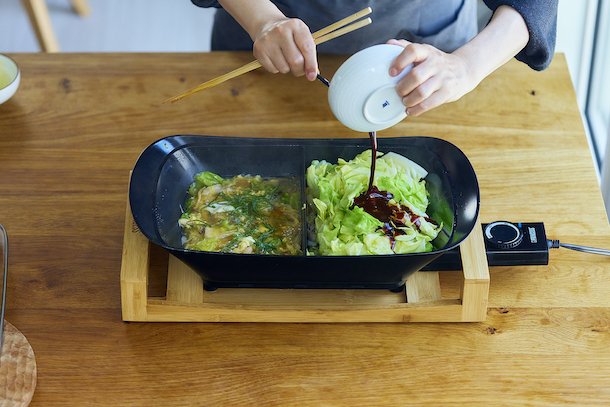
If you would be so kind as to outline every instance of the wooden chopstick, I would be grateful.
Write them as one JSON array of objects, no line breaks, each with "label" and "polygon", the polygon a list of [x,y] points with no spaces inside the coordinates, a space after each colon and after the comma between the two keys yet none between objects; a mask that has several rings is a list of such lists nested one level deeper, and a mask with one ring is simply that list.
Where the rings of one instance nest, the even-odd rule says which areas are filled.
[{"label": "wooden chopstick", "polygon": [[[369,7],[318,31],[313,34],[315,44],[318,45],[370,24],[372,20],[368,18],[346,26],[348,24],[362,17],[371,13],[372,9]],[[256,69],[262,66],[257,59],[241,67],[201,84],[178,95],[164,101],[163,103],[172,103],[197,93],[215,86],[226,81]]]},{"label": "wooden chopstick", "polygon": [[331,32],[343,27],[371,13],[372,9],[368,7],[364,9],[347,17],[324,28],[312,34],[313,38],[315,39],[330,33]]},{"label": "wooden chopstick", "polygon": [[314,41],[316,45],[320,44],[333,39],[360,28],[361,28],[373,22],[372,21],[371,18],[367,18],[356,23],[349,25],[337,30],[330,32],[330,33],[317,38]]},{"label": "wooden chopstick", "polygon": [[169,102],[173,103],[177,101],[197,93],[215,86],[228,80],[246,73],[254,70],[262,66],[258,60],[255,60],[241,67],[199,85],[167,100],[163,102],[164,104]]}]

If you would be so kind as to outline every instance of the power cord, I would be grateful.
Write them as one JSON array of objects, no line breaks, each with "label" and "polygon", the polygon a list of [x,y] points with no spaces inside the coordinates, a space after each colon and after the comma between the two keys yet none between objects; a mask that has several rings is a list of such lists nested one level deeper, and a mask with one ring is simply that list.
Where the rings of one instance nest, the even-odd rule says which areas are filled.
[{"label": "power cord", "polygon": [[553,248],[559,248],[561,247],[577,251],[601,255],[610,256],[610,250],[598,248],[595,248],[584,246],[575,245],[562,243],[558,240],[553,240],[547,239],[549,249]]}]

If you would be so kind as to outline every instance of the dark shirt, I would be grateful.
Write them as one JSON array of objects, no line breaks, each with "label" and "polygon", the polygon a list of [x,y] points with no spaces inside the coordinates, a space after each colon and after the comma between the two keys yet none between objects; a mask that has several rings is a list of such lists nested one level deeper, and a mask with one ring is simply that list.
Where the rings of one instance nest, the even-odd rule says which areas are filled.
[{"label": "dark shirt", "polygon": [[555,50],[558,0],[512,0],[508,1],[492,0],[483,0],[490,9],[494,10],[502,5],[506,5],[511,7],[518,11],[524,19],[528,28],[530,38],[528,44],[515,58],[525,63],[535,70],[543,70],[550,64]]},{"label": "dark shirt", "polygon": [[[318,46],[318,51],[322,53],[340,53],[351,54],[369,46],[385,42],[390,38],[405,39],[414,42],[429,44],[449,53],[469,41],[477,33],[476,18],[476,0],[328,0],[273,0],[274,4],[288,17],[302,19],[313,32],[326,26],[368,6],[372,8],[373,24]],[[536,70],[543,70],[551,63],[555,47],[558,0],[483,0],[492,11],[502,5],[511,6],[523,16],[529,31],[530,38],[528,44],[515,58]],[[224,10],[216,0],[191,0],[197,6],[219,8],[216,14],[212,38],[212,50],[252,50],[252,40],[239,24]]]}]

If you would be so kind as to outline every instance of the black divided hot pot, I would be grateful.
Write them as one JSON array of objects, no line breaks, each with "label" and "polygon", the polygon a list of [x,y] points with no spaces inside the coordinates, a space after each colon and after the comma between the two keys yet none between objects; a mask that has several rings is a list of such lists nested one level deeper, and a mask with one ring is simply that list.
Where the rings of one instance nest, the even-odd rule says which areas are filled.
[{"label": "black divided hot pot", "polygon": [[[133,169],[129,193],[130,205],[136,224],[146,237],[188,265],[201,276],[207,289],[222,287],[319,288],[377,288],[400,290],[409,276],[427,265],[445,252],[458,246],[469,234],[477,223],[480,201],[479,188],[475,172],[465,155],[454,145],[441,139],[425,137],[385,138],[379,139],[379,151],[386,153],[392,151],[411,159],[429,171],[426,180],[431,202],[427,212],[430,218],[445,226],[433,243],[435,248],[432,252],[394,255],[354,256],[282,256],[202,252],[182,249],[181,229],[177,222],[195,173],[208,170],[226,178],[241,174],[260,175],[264,177],[296,177],[301,180],[301,199],[304,204],[306,193],[305,171],[313,160],[326,160],[335,164],[338,158],[351,159],[370,147],[370,139],[261,139],[184,135],[164,138],[148,146],[139,157]],[[306,244],[305,212],[303,209],[303,248]]]}]

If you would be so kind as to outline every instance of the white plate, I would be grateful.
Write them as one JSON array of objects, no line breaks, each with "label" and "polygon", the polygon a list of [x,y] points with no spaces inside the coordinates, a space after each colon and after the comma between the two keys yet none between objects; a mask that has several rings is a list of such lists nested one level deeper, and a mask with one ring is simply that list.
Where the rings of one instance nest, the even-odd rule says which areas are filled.
[{"label": "white plate", "polygon": [[389,73],[390,67],[397,56],[405,49],[401,46],[388,44],[382,44],[367,48],[353,55],[340,66],[330,82],[328,97],[330,108],[337,119],[347,127],[360,132],[367,132],[378,131],[391,127],[406,118],[406,108],[396,90],[396,84],[411,70],[412,65],[408,66],[397,77],[391,77]]}]

